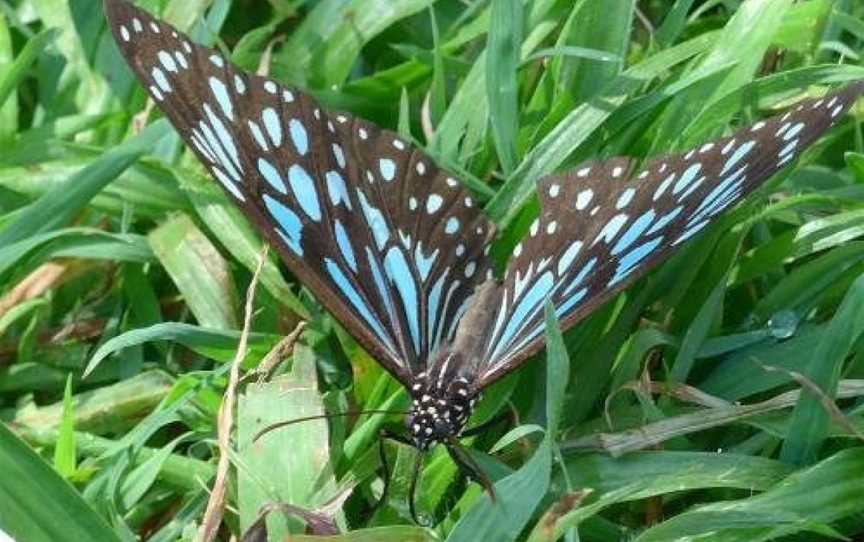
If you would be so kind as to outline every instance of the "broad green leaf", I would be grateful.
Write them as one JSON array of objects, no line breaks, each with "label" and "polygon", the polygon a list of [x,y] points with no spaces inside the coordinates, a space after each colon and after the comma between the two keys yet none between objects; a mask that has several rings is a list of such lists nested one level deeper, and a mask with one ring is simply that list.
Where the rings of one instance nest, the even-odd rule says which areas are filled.
[{"label": "broad green leaf", "polygon": [[[238,410],[238,447],[242,466],[239,471],[238,500],[241,530],[245,531],[257,518],[262,506],[271,502],[286,502],[310,510],[325,503],[336,496],[329,450],[327,423],[324,419],[310,420],[274,430],[253,441],[256,434],[271,424],[323,413],[323,401],[316,388],[317,380],[314,353],[306,347],[296,346],[290,374],[278,377],[269,383],[252,385],[241,395]],[[272,513],[267,521],[271,537],[285,537],[290,532],[304,532],[295,521],[286,526],[284,517]]]}]

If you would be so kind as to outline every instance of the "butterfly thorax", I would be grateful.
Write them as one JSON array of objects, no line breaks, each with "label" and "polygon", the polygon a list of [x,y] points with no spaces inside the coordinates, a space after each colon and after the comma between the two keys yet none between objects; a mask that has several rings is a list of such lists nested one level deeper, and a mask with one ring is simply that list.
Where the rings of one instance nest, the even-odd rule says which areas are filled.
[{"label": "butterfly thorax", "polygon": [[435,443],[447,443],[460,436],[467,423],[479,394],[474,391],[465,377],[459,377],[447,380],[438,378],[430,378],[425,373],[418,375],[410,391],[413,400],[411,409],[406,418],[406,424],[415,446],[421,450],[426,450]]}]

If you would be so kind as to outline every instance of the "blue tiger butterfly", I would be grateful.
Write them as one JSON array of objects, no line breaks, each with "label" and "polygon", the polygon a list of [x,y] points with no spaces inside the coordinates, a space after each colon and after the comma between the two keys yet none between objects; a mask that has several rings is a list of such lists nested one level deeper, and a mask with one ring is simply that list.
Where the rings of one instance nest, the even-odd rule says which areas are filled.
[{"label": "blue tiger butterfly", "polygon": [[458,179],[436,165],[423,151],[395,134],[351,115],[323,110],[309,95],[233,67],[218,51],[194,44],[177,30],[123,0],[105,0],[105,8],[116,43],[139,80],[203,164],[275,248],[288,268],[376,360],[406,387],[413,401],[407,422],[413,444],[422,451],[437,443],[451,444],[462,433],[479,393],[543,347],[544,303],[550,299],[563,328],[572,326],[702,231],[714,219],[792,161],[840,118],[864,90],[864,80],[825,97],[802,101],[783,114],[756,123],[682,154],[663,157],[634,172],[634,161],[623,157],[586,163],[572,170],[547,176],[537,186],[542,210],[513,254],[502,280],[494,277],[489,252],[496,229]]}]

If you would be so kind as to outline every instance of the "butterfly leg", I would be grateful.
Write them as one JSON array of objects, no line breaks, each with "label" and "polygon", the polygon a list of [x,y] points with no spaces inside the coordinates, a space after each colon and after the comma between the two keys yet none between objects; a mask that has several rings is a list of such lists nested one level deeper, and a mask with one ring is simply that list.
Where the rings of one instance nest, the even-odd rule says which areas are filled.
[{"label": "butterfly leg", "polygon": [[477,435],[481,434],[490,428],[504,421],[513,423],[513,418],[512,413],[508,411],[499,415],[484,423],[466,430],[461,433],[460,438],[465,437],[477,436]]},{"label": "butterfly leg", "polygon": [[489,496],[494,504],[496,498],[492,482],[480,467],[466,451],[462,445],[454,438],[450,440],[447,446],[448,453],[455,463],[472,479],[481,485]]},{"label": "butterfly leg", "polygon": [[[383,428],[379,433],[378,445],[380,461],[382,466],[384,482],[384,487],[381,496],[372,508],[373,512],[383,505],[386,501],[388,496],[391,476],[392,472],[388,463],[384,446],[384,439],[393,440],[409,446],[414,446],[410,440],[399,434]],[[419,450],[415,461],[409,493],[409,509],[413,520],[419,525],[425,525],[420,520],[416,510],[416,493],[418,486],[418,482],[423,455]]]},{"label": "butterfly leg", "polygon": [[413,470],[411,484],[409,492],[409,507],[410,513],[414,522],[421,526],[431,526],[431,523],[428,524],[420,519],[416,510],[416,494],[419,484],[418,482],[423,461],[423,452],[418,450]]}]

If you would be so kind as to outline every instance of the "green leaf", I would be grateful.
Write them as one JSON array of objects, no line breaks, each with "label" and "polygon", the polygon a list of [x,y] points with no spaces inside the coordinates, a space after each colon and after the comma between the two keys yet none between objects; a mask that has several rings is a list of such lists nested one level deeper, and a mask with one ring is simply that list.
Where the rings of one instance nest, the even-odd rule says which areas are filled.
[{"label": "green leaf", "polygon": [[433,0],[353,0],[349,2],[325,0],[315,5],[278,55],[277,61],[284,72],[276,74],[294,83],[309,84],[315,87],[328,89],[332,86],[343,84],[363,46],[392,25],[432,5]]},{"label": "green leaf", "polygon": [[569,377],[570,361],[555,311],[554,306],[547,300],[545,308],[546,352],[547,366],[546,370],[547,378],[546,384],[547,392],[546,406],[547,412],[547,431],[550,438],[555,438],[561,419],[561,409],[563,408],[566,389],[568,385],[572,384]]},{"label": "green leaf", "polygon": [[216,248],[209,240],[186,215],[179,215],[167,221],[149,234],[151,248],[174,281],[192,312],[202,327],[221,329],[236,329],[240,326],[237,319],[238,295],[228,264]]},{"label": "green leaf", "polygon": [[41,32],[29,40],[21,52],[7,69],[0,73],[0,106],[4,105],[21,82],[27,75],[29,69],[46,47],[52,43],[59,36],[60,32],[56,29],[46,29]]},{"label": "green leaf", "polygon": [[74,175],[61,185],[47,193],[37,201],[19,213],[13,221],[0,231],[0,249],[31,236],[56,228],[68,222],[86,206],[94,196],[123,171],[134,163],[170,131],[169,125],[164,120],[151,125],[137,136],[128,140],[106,152],[79,173]]},{"label": "green leaf", "polygon": [[523,15],[521,2],[510,0],[492,0],[491,16],[486,56],[486,83],[492,134],[504,174],[512,172],[516,165],[516,137],[518,133],[519,112],[517,71],[520,63],[520,49],[522,42]]},{"label": "green leaf", "polygon": [[[75,426],[78,430],[102,434],[126,429],[138,422],[142,412],[150,412],[167,396],[174,383],[173,378],[160,370],[151,370],[112,384],[75,394],[72,398],[75,416]],[[40,430],[49,430],[58,429],[64,421],[64,404],[60,402],[38,407],[32,406],[18,410],[13,419],[14,424]]]},{"label": "green leaf", "polygon": [[757,542],[777,539],[783,535],[802,534],[811,531],[825,532],[823,527],[858,514],[864,504],[864,496],[859,487],[859,475],[864,465],[864,450],[854,449],[839,452],[810,469],[791,475],[781,483],[759,495],[734,501],[713,503],[696,507],[649,529],[636,538],[636,542],[663,542],[671,540],[696,539],[709,537],[713,540]]},{"label": "green leaf", "polygon": [[3,505],[0,509],[0,529],[18,540],[33,542],[53,542],[59,540],[95,540],[108,542],[120,540],[99,515],[94,512],[75,490],[0,422],[0,473],[0,501]]},{"label": "green leaf", "polygon": [[[310,420],[274,430],[263,435],[256,441],[251,440],[257,433],[271,424],[324,413],[324,407],[321,395],[317,390],[317,379],[314,353],[310,349],[296,345],[290,374],[278,377],[269,383],[252,385],[241,395],[238,410],[238,446],[242,463],[238,483],[238,502],[241,528],[244,532],[259,515],[262,506],[272,502],[288,502],[309,510],[324,504],[336,496],[335,482],[330,461],[327,423],[325,419]],[[269,535],[280,539],[290,532],[304,532],[296,520],[286,527],[284,518],[272,513],[268,519]]]},{"label": "green leaf", "polygon": [[[829,398],[834,397],[845,360],[864,331],[864,274],[853,283],[819,341],[808,367],[803,371],[804,375]],[[830,414],[826,410],[822,399],[806,388],[792,414],[790,429],[781,452],[781,459],[794,464],[806,464],[815,460],[826,436]]]},{"label": "green leaf", "polygon": [[52,258],[67,257],[148,263],[155,259],[144,237],[132,234],[114,234],[88,228],[65,228],[59,230],[33,235],[0,248],[0,276],[16,267],[20,270],[22,261],[38,249],[41,257],[36,263]]},{"label": "green leaf", "polygon": [[583,47],[573,46],[560,46],[552,48],[541,49],[528,56],[523,62],[524,65],[532,61],[552,57],[565,56],[593,60],[603,62],[621,62],[621,57],[605,51]]},{"label": "green leaf", "polygon": [[133,469],[123,480],[120,493],[120,499],[124,508],[128,510],[140,501],[155,482],[178,445],[184,441],[189,440],[190,434],[184,434],[173,440],[156,451],[147,459]]},{"label": "green leaf", "polygon": [[[240,336],[240,331],[223,330],[208,328],[182,323],[163,322],[149,327],[131,330],[109,340],[100,346],[89,361],[84,374],[89,374],[108,356],[125,348],[154,341],[171,341],[179,343],[209,358],[224,362],[233,359]],[[250,351],[250,356],[261,357],[278,343],[279,337],[271,335],[251,333],[248,338]]]},{"label": "green leaf", "polygon": [[555,513],[546,514],[556,521],[551,526],[541,519],[529,540],[533,542],[550,542],[558,539],[569,529],[580,526],[587,531],[586,521],[611,505],[649,498],[653,496],[689,490],[723,487],[739,488],[749,491],[767,489],[788,475],[790,469],[780,462],[768,459],[731,454],[676,452],[638,452],[619,458],[613,458],[595,453],[567,459],[566,466],[570,481],[578,487],[591,489],[597,496],[590,502],[571,510],[563,509],[558,504],[554,505]]},{"label": "green leaf", "polygon": [[58,433],[57,443],[54,450],[54,467],[59,474],[67,479],[71,478],[75,473],[77,460],[76,456],[75,435],[75,414],[74,405],[72,397],[72,379],[71,374],[67,379],[63,400],[63,407],[62,418]]},{"label": "green leaf", "polygon": [[551,467],[551,444],[548,436],[535,451],[533,456],[517,471],[494,484],[495,502],[491,502],[488,495],[484,494],[477,499],[465,515],[460,518],[447,538],[447,542],[455,542],[483,540],[492,540],[504,542],[515,540],[528,522],[548,489]]},{"label": "green leaf", "polygon": [[681,491],[722,487],[744,489],[750,491],[761,491],[769,489],[792,473],[792,468],[777,460],[732,453],[674,451],[642,451],[615,458],[599,454],[572,455],[566,459],[566,468],[573,483],[578,487],[591,488],[600,493],[608,493],[627,488],[639,488],[626,499],[644,499],[652,496]]},{"label": "green leaf", "polygon": [[[18,121],[19,109],[18,98],[13,89],[5,103],[0,102],[0,144],[7,145],[18,130]],[[4,14],[0,13],[0,82],[5,81],[9,73],[13,68],[14,51],[10,32],[8,22]]]},{"label": "green leaf", "polygon": [[712,291],[710,296],[701,307],[696,317],[688,329],[669,373],[669,379],[678,382],[685,382],[692,369],[696,354],[708,335],[714,322],[722,311],[724,296],[726,292],[727,278],[724,274]]},{"label": "green leaf", "polygon": [[487,213],[496,221],[508,223],[532,193],[535,182],[543,175],[553,172],[613,114],[640,86],[710,46],[716,36],[705,34],[655,55],[623,72],[619,77],[608,82],[598,98],[584,103],[571,110],[535,145],[485,208]]},{"label": "green leaf", "polygon": [[[366,529],[359,529],[343,535],[328,536],[325,540],[329,542],[436,542],[440,540],[431,530],[418,527],[401,525],[403,526],[391,526]],[[291,535],[291,542],[321,542],[323,538],[319,536]]]}]

